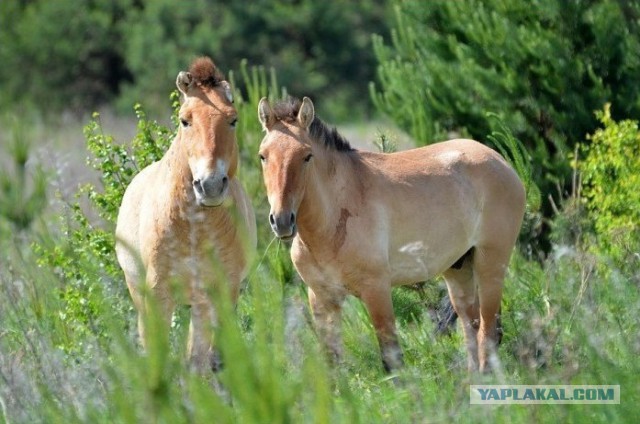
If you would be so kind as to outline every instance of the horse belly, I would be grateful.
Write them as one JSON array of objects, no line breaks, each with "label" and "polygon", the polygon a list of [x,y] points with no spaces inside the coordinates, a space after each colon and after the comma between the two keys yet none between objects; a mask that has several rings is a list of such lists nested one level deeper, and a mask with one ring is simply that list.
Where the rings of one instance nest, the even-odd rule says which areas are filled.
[{"label": "horse belly", "polygon": [[464,252],[457,256],[456,250],[448,249],[445,251],[441,250],[433,253],[428,252],[431,248],[420,241],[414,241],[406,244],[390,254],[391,281],[392,285],[400,285],[411,284],[427,280],[439,274],[451,266]]},{"label": "horse belly", "polygon": [[454,220],[450,216],[448,221],[423,222],[422,225],[406,225],[396,228],[391,232],[392,236],[389,249],[389,261],[393,285],[410,284],[427,280],[446,270],[467,251],[473,244],[475,221],[470,217]]}]

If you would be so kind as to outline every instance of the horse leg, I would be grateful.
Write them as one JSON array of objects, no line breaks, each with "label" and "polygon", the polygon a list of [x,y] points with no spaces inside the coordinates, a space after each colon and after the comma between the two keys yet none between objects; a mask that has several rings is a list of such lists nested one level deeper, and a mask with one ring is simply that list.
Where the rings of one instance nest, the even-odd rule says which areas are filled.
[{"label": "horse leg", "polygon": [[[215,331],[218,326],[218,319],[214,303],[206,289],[196,287],[196,282],[192,283],[193,291],[190,299],[191,307],[191,315],[187,347],[187,354],[192,370],[202,375],[209,371],[217,372],[221,370],[223,366],[222,359],[219,350],[214,346]],[[229,283],[228,287],[232,305],[236,305],[239,296],[243,264],[236,269],[232,269],[227,272],[228,276],[224,283]],[[219,286],[216,290],[221,289]]]},{"label": "horse leg", "polygon": [[146,304],[145,295],[146,291],[145,270],[141,266],[131,266],[131,264],[138,265],[132,258],[128,249],[125,253],[117,252],[122,256],[119,256],[119,260],[122,265],[128,289],[137,313],[137,321],[139,342],[145,351],[147,349],[145,335],[145,302]]},{"label": "horse leg", "polygon": [[139,341],[142,346],[146,351],[144,318],[145,302],[143,294],[139,290],[140,285],[139,278],[135,278],[125,272],[125,280],[126,280],[130,295],[133,301],[137,314],[137,322]]},{"label": "horse leg", "polygon": [[477,339],[479,322],[479,308],[476,287],[473,278],[473,272],[470,259],[466,259],[461,267],[458,269],[451,268],[444,272],[444,277],[447,284],[450,299],[454,309],[458,315],[462,324],[465,341],[468,357],[468,370],[471,372],[477,371],[479,363],[478,358],[478,343]]},{"label": "horse leg", "polygon": [[[167,288],[157,283],[153,288],[149,289],[142,301],[142,308],[138,310],[138,329],[142,345],[144,350],[153,349],[164,349],[163,343],[168,343],[168,337],[173,313],[175,308],[175,304]],[[149,326],[151,331],[147,331]]]},{"label": "horse leg", "polygon": [[332,364],[339,364],[342,356],[341,323],[342,302],[344,301],[344,295],[329,296],[325,294],[319,294],[309,287],[308,290],[308,297],[314,321],[314,324],[319,337]]},{"label": "horse leg", "polygon": [[207,300],[197,301],[191,304],[191,316],[188,339],[187,352],[190,364],[193,370],[200,374],[203,374],[210,370],[216,371],[221,367],[219,355],[214,354],[212,343],[214,330],[216,323],[216,317],[213,305]]},{"label": "horse leg", "polygon": [[403,366],[403,353],[398,341],[395,323],[395,316],[392,303],[391,290],[388,286],[373,285],[368,287],[360,293],[360,298],[366,306],[375,329],[379,344],[384,368],[386,372],[390,372]]},{"label": "horse leg", "polygon": [[504,279],[512,248],[494,247],[479,247],[474,258],[473,267],[474,276],[478,290],[480,314],[480,324],[478,334],[478,343],[479,347],[478,356],[480,372],[490,371],[491,367],[498,364],[498,358],[496,352],[499,337],[497,325],[498,326]]}]

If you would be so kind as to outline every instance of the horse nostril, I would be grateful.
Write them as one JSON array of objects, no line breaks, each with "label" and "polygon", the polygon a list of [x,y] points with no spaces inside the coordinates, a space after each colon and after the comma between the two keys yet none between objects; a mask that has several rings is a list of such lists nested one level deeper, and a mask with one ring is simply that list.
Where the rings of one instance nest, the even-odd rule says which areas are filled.
[{"label": "horse nostril", "polygon": [[295,225],[296,218],[295,213],[292,212],[291,215],[291,224],[292,226]]},{"label": "horse nostril", "polygon": [[270,214],[269,217],[269,221],[272,226],[276,225],[275,224],[275,219],[273,214]]},{"label": "horse nostril", "polygon": [[223,186],[226,186],[228,183],[228,177],[226,176],[225,175],[222,179]]}]

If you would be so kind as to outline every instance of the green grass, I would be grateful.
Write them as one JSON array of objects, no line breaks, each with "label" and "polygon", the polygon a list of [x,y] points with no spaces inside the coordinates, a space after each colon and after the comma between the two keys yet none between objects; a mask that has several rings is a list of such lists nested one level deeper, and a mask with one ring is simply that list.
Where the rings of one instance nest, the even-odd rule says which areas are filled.
[{"label": "green grass", "polygon": [[[624,422],[632,418],[639,398],[637,379],[640,367],[636,359],[640,349],[640,295],[621,275],[604,282],[591,273],[585,283],[585,258],[573,252],[539,265],[514,256],[506,287],[504,313],[505,338],[500,350],[502,372],[493,376],[466,375],[463,342],[459,331],[448,337],[436,337],[429,316],[397,321],[407,363],[396,386],[383,372],[373,331],[363,307],[355,298],[346,303],[344,320],[345,362],[331,370],[325,364],[308,317],[309,313],[300,283],[285,282],[278,278],[278,261],[288,261],[284,247],[273,246],[253,272],[236,311],[217,298],[222,323],[218,337],[226,367],[217,377],[226,392],[221,397],[208,380],[189,373],[184,360],[185,313],[179,314],[170,338],[159,337],[153,350],[144,355],[137,345],[133,314],[120,316],[123,302],[130,309],[130,299],[103,289],[92,300],[101,304],[102,322],[109,334],[93,333],[89,322],[84,331],[71,331],[63,325],[60,291],[66,283],[55,274],[37,266],[24,241],[10,245],[5,240],[1,249],[12,254],[2,265],[0,285],[0,390],[4,422],[257,422],[527,422],[557,420],[572,422]],[[621,405],[518,405],[494,407],[469,405],[469,383],[546,384],[621,384]]]}]

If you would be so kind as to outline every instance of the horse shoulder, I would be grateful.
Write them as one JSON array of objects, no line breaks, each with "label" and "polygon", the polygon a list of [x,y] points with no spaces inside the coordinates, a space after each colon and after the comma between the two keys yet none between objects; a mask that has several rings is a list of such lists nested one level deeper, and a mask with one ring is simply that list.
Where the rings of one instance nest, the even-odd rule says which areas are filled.
[{"label": "horse shoulder", "polygon": [[115,248],[117,259],[127,278],[135,285],[142,277],[141,265],[146,263],[146,259],[142,255],[142,250],[140,234],[141,220],[141,211],[147,191],[145,189],[151,176],[154,172],[155,164],[152,164],[141,171],[133,178],[125,190],[118,214],[115,232]]},{"label": "horse shoulder", "polygon": [[148,233],[148,223],[155,220],[151,215],[157,210],[156,205],[150,204],[154,202],[152,198],[156,191],[153,187],[157,172],[159,167],[159,163],[155,162],[146,167],[137,174],[132,180],[124,193],[118,216],[116,227],[116,249],[127,251],[130,254],[141,255],[143,249],[144,239],[141,234]]},{"label": "horse shoulder", "polygon": [[308,246],[297,236],[292,243],[290,252],[292,261],[296,270],[307,286],[317,293],[321,293],[325,296],[339,298],[343,297],[347,292],[342,276],[342,271],[335,261],[328,260],[323,253],[316,250],[310,250]]}]

